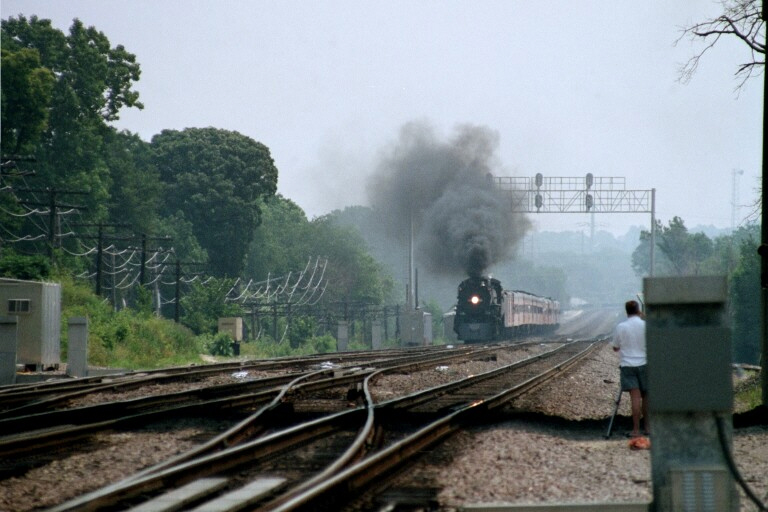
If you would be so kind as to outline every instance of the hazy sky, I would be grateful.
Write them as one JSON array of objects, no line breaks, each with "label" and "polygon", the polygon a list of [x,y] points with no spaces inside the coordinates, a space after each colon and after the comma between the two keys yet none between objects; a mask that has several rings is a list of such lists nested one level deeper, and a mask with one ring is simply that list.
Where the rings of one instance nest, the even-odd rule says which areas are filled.
[{"label": "hazy sky", "polygon": [[[366,182],[382,151],[396,140],[400,126],[414,120],[427,122],[448,138],[462,124],[485,126],[498,133],[498,176],[574,176],[625,177],[627,190],[657,189],[657,217],[665,223],[677,214],[689,225],[731,226],[734,170],[743,170],[737,180],[738,205],[754,203],[761,169],[763,77],[754,78],[737,93],[736,66],[750,58],[745,45],[724,39],[706,55],[690,84],[678,82],[678,68],[704,45],[683,40],[675,46],[682,27],[720,14],[720,3],[707,0],[582,1],[358,0],[275,1],[245,0],[1,0],[2,19],[21,14],[49,19],[66,33],[75,17],[105,33],[114,47],[120,43],[137,56],[143,74],[135,86],[146,109],[125,109],[115,126],[137,133],[147,141],[162,130],[212,126],[242,133],[268,146],[279,170],[279,192],[299,204],[311,218],[348,205],[367,204]],[[587,230],[588,214],[537,215],[532,218],[538,229]],[[597,214],[596,227],[624,233],[626,225],[650,225],[647,214]],[[737,221],[749,212],[747,207],[737,208]]]}]

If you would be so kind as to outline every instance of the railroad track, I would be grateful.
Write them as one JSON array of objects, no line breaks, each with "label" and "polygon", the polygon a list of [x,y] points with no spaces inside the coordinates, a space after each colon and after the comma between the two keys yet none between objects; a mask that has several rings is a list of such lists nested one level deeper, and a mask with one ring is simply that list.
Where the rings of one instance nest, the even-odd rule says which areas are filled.
[{"label": "railroad track", "polygon": [[11,417],[51,408],[64,407],[66,403],[87,395],[111,392],[120,392],[145,387],[152,384],[168,384],[180,382],[197,383],[213,376],[231,374],[235,372],[298,372],[309,371],[321,365],[340,367],[380,360],[415,357],[440,351],[442,347],[415,347],[404,349],[393,349],[359,352],[347,352],[296,357],[286,357],[260,361],[231,362],[168,368],[134,372],[118,373],[104,376],[75,379],[63,379],[41,382],[0,386],[0,418]]},{"label": "railroad track", "polygon": [[439,442],[468,422],[473,421],[567,368],[595,346],[594,342],[567,343],[559,348],[495,370],[378,404],[373,403],[370,388],[382,374],[414,370],[421,364],[433,365],[434,361],[412,361],[366,372],[363,378],[361,394],[363,404],[357,408],[324,416],[224,448],[224,439],[212,440],[220,449],[204,449],[184,454],[174,460],[147,469],[128,478],[51,509],[56,512],[75,510],[199,510],[336,510],[340,503],[363,492],[374,483],[380,484],[390,475],[427,447]]},{"label": "railroad track", "polygon": [[[467,425],[480,423],[490,414],[515,398],[537,387],[570,368],[592,352],[605,338],[574,341],[546,353],[537,355],[511,365],[444,386],[420,392],[379,405],[387,411],[389,419],[403,417],[390,411],[414,409],[432,401],[427,398],[431,395],[444,404],[443,395],[454,395],[454,404],[451,411],[438,415],[370,456],[317,485],[300,493],[276,507],[265,508],[264,510],[288,511],[305,510],[341,510],[351,495],[357,497],[367,492],[378,494],[388,486],[389,479],[419,458],[424,451],[446,439],[451,435]],[[466,392],[472,388],[482,394],[473,397]],[[381,508],[396,511],[397,502]],[[503,387],[496,389],[488,385],[494,381]],[[460,406],[462,396],[470,399]],[[433,405],[430,409],[439,410],[441,406]],[[373,502],[373,497],[359,498]]]},{"label": "railroad track", "polygon": [[[205,379],[212,376],[264,371],[277,372],[274,382],[278,383],[286,379],[285,374],[297,375],[314,371],[319,368],[342,369],[363,363],[373,367],[378,367],[395,364],[404,361],[442,357],[444,353],[463,354],[473,350],[462,347],[448,350],[398,350],[355,353],[324,358],[316,356],[301,358],[286,358],[275,361],[228,364],[222,364],[200,367],[173,368],[151,372],[87,379],[83,382],[68,380],[39,384],[19,386],[15,393],[7,389],[0,396],[0,409],[6,408],[0,414],[0,421],[57,409],[65,409],[84,396],[103,394],[108,396],[133,389],[146,388],[153,384],[162,384],[154,390],[156,395],[164,395],[162,385],[181,382],[190,382],[189,396],[206,393],[198,390],[205,387]],[[258,379],[257,386],[261,382],[268,384],[269,378]],[[233,383],[231,387],[237,388],[241,383]],[[0,435],[4,434],[0,426]],[[179,392],[178,397],[185,396]],[[119,401],[104,400],[115,403]]]},{"label": "railroad track", "polygon": [[[51,403],[63,403],[70,395],[69,391],[9,412],[6,418],[0,418],[0,458],[6,459],[57,449],[107,430],[135,428],[151,422],[187,416],[206,416],[226,414],[250,418],[248,427],[230,435],[226,442],[231,444],[235,436],[239,439],[265,430],[263,424],[279,420],[280,424],[296,422],[282,405],[292,404],[291,412],[301,410],[305,416],[313,414],[311,408],[296,406],[300,402],[307,403],[317,399],[323,391],[341,388],[343,392],[361,387],[362,380],[372,369],[365,371],[360,367],[342,366],[334,369],[310,371],[188,390],[68,409],[48,411]],[[438,351],[434,350],[402,353],[396,352],[387,358],[366,357],[367,361],[379,368],[399,367],[413,369],[438,363],[475,357],[494,348],[463,347],[458,349]],[[40,409],[44,411],[11,416],[11,412],[24,413]],[[7,473],[13,469],[0,467],[0,474]],[[255,418],[259,418],[260,427],[254,426]],[[334,400],[338,407],[344,402]],[[318,414],[324,411],[313,411]]]}]

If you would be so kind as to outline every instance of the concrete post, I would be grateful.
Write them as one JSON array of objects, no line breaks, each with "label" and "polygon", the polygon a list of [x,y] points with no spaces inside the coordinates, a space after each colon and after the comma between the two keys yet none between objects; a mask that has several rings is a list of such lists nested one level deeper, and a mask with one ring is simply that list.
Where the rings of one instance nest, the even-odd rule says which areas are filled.
[{"label": "concrete post", "polygon": [[72,377],[87,377],[88,373],[87,351],[88,345],[88,320],[84,317],[73,317],[68,320],[68,346],[67,369],[67,374]]},{"label": "concrete post", "polygon": [[0,385],[10,384],[14,384],[16,380],[17,342],[17,317],[13,316],[0,316]]},{"label": "concrete post", "polygon": [[382,348],[382,321],[379,319],[373,319],[371,323],[372,341],[372,350],[378,350]]},{"label": "concrete post", "polygon": [[349,334],[349,328],[348,321],[343,320],[338,322],[337,351],[343,352],[348,350]]},{"label": "concrete post", "polygon": [[671,278],[645,278],[644,294],[647,311],[646,335],[648,362],[648,405],[651,430],[651,463],[655,511],[690,510],[711,510],[735,512],[739,510],[738,494],[728,469],[726,454],[732,450],[732,419],[733,395],[731,379],[731,350],[730,329],[726,327],[727,282],[725,277],[675,277]]},{"label": "concrete post", "polygon": [[432,322],[432,314],[427,312],[422,312],[422,344],[425,346],[431,346],[433,341]]}]

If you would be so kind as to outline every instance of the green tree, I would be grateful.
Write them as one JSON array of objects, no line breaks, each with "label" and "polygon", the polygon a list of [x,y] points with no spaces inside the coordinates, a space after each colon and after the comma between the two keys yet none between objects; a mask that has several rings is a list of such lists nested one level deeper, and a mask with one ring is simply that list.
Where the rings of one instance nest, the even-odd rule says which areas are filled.
[{"label": "green tree", "polygon": [[311,223],[312,228],[309,241],[309,253],[328,258],[328,267],[326,271],[326,279],[333,285],[326,293],[326,298],[331,301],[345,301],[380,304],[391,300],[393,282],[381,266],[369,253],[365,242],[358,232],[351,228],[339,225],[333,215],[327,215],[314,219]]},{"label": "green tree", "polygon": [[[255,228],[244,274],[257,281],[286,276],[291,272],[294,277],[310,263],[318,259],[322,269],[322,283],[323,293],[312,295],[311,303],[320,297],[318,308],[336,310],[344,303],[358,302],[370,304],[381,304],[391,300],[392,280],[377,261],[368,253],[367,245],[356,230],[339,224],[337,217],[333,214],[309,222],[304,213],[295,203],[277,194],[262,204],[262,224]],[[319,327],[316,319],[307,315],[307,310],[300,308],[289,314],[287,334],[291,346],[306,348],[305,340]],[[314,338],[315,349],[319,351],[327,350],[327,337]],[[286,325],[281,319],[278,323],[278,340]],[[313,285],[319,284],[320,276],[320,272],[313,274]],[[274,326],[270,321],[268,332],[273,333]],[[307,284],[310,278],[304,277],[302,283]]]},{"label": "green tree", "polygon": [[140,78],[140,70],[134,56],[121,45],[112,48],[107,37],[94,27],[85,27],[80,20],[74,19],[68,35],[52,27],[51,21],[33,16],[28,20],[23,16],[2,21],[3,47],[10,49],[32,48],[38,50],[42,64],[56,75],[58,83],[67,86],[62,90],[75,95],[78,113],[89,118],[98,116],[104,121],[119,120],[119,111],[123,106],[144,108],[138,100],[138,92],[131,90],[132,83]]},{"label": "green tree", "polygon": [[107,201],[108,217],[115,222],[129,225],[131,230],[137,233],[161,233],[157,220],[162,188],[158,173],[151,160],[151,150],[149,144],[130,132],[107,131],[104,135],[104,148],[103,152],[105,164],[109,170],[110,178],[109,196]]},{"label": "green tree", "polygon": [[[734,361],[743,363],[756,364],[760,363],[760,288],[760,261],[757,251],[759,231],[757,224],[740,230],[741,239],[739,243],[740,257],[739,262],[733,273],[730,284],[730,297],[733,320],[733,343]],[[751,233],[746,239],[742,236],[747,233]]]},{"label": "green tree", "polygon": [[[112,47],[107,37],[93,27],[86,27],[76,18],[67,35],[52,26],[50,20],[21,16],[2,20],[2,51],[11,53],[37,52],[40,67],[32,73],[46,83],[44,76],[55,76],[47,105],[47,125],[33,151],[37,161],[35,165],[37,173],[36,186],[88,191],[82,202],[88,207],[87,216],[92,220],[105,218],[111,184],[111,176],[104,157],[104,135],[113,129],[106,123],[119,119],[119,110],[124,107],[143,108],[131,86],[140,77],[140,70],[134,55],[128,52],[120,45]],[[10,118],[10,124],[3,118],[3,139],[8,129],[13,135],[8,145],[26,144],[31,147],[35,137],[25,135],[28,131],[23,122],[32,121],[40,128],[42,104],[47,96],[47,85],[35,96],[36,102],[29,105],[33,113],[31,118],[20,116]],[[11,67],[9,80],[21,80],[17,73],[25,74],[35,62],[31,54],[27,53],[30,64],[25,68]],[[4,83],[6,70],[3,62]]]},{"label": "green tree", "polygon": [[162,182],[166,185],[162,213],[167,216],[180,212],[192,224],[195,236],[210,258],[213,272],[219,276],[238,276],[242,271],[246,252],[253,235],[253,228],[261,222],[261,200],[276,193],[278,172],[266,146],[236,132],[210,128],[191,128],[183,131],[165,130],[151,139],[155,162]]},{"label": "green tree", "polygon": [[755,224],[747,224],[726,235],[716,237],[713,241],[713,251],[707,260],[702,263],[702,273],[708,275],[732,275],[735,269],[739,264],[742,258],[741,251],[741,246],[743,242],[751,242],[759,237],[759,227]]},{"label": "green tree", "polygon": [[709,275],[730,275],[738,263],[739,257],[739,247],[734,234],[730,234],[725,236],[716,236],[712,242],[713,249],[711,255],[702,264],[702,274]]},{"label": "green tree", "polygon": [[381,303],[391,300],[392,279],[368,251],[368,246],[356,229],[340,223],[336,212],[308,222],[304,213],[295,203],[278,195],[263,204],[263,223],[256,228],[247,259],[246,274],[257,280],[266,279],[267,275],[274,277],[304,268],[310,260],[320,257],[328,260],[323,279],[329,284],[323,298],[324,303],[350,301],[373,303]]},{"label": "green tree", "polygon": [[711,255],[713,250],[712,241],[702,233],[689,233],[682,219],[675,216],[669,223],[669,227],[663,227],[657,238],[658,247],[671,264],[675,275],[696,275],[700,273],[701,264]]},{"label": "green tree", "polygon": [[35,147],[48,125],[49,110],[55,77],[50,69],[42,67],[38,50],[30,48],[22,48],[16,51],[6,49],[5,37],[3,37],[2,62],[2,122],[0,132],[3,155],[16,155],[34,152]]},{"label": "green tree", "polygon": [[51,268],[48,259],[39,255],[27,256],[19,255],[10,250],[6,249],[0,252],[0,277],[5,277],[26,280],[40,280],[49,278],[51,273]]},{"label": "green tree", "polygon": [[433,340],[444,339],[443,312],[439,304],[434,300],[429,301],[422,301],[421,309],[431,314],[432,334]]},{"label": "green tree", "polygon": [[311,226],[303,210],[292,201],[278,194],[263,203],[261,208],[262,214],[262,223],[253,230],[253,237],[250,243],[246,259],[244,274],[258,279],[265,278],[269,273],[273,276],[286,274],[291,271],[302,268],[306,265],[308,259],[316,255],[310,253],[307,243]]},{"label": "green tree", "polygon": [[[663,226],[657,219],[656,236],[655,275],[696,275],[704,273],[704,262],[714,253],[714,246],[712,240],[703,233],[689,233],[681,217],[674,217],[667,226]],[[642,231],[640,237],[640,244],[632,254],[632,267],[638,275],[645,275],[650,274],[650,259],[649,254],[651,233],[647,231]]]},{"label": "green tree", "polygon": [[311,342],[316,328],[316,322],[314,318],[306,316],[300,316],[296,317],[292,317],[288,326],[288,330],[287,334],[290,346],[293,348],[297,348],[310,342]]},{"label": "green tree", "polygon": [[218,318],[223,317],[243,316],[243,311],[240,305],[226,301],[227,293],[235,282],[230,279],[208,279],[203,282],[196,281],[191,284],[191,290],[185,294],[182,300],[182,315],[181,322],[197,334],[215,334],[218,329]]},{"label": "green tree", "polygon": [[[208,253],[199,243],[195,237],[193,224],[185,219],[181,212],[175,213],[177,214],[157,220],[157,232],[169,237],[172,239],[172,246],[177,260],[197,264],[204,264],[208,262]],[[205,267],[198,267],[193,269],[195,272],[204,270]]]}]

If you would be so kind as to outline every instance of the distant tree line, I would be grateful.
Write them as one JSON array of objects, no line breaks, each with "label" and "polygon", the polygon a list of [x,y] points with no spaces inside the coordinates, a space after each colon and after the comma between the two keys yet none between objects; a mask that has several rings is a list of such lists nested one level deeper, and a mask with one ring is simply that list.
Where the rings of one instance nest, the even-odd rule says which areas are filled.
[{"label": "distant tree line", "polygon": [[[57,272],[103,283],[102,294],[116,304],[125,302],[140,309],[157,309],[170,318],[175,307],[174,286],[184,283],[181,320],[197,332],[214,331],[216,316],[245,314],[250,306],[229,296],[238,277],[247,283],[290,274],[304,268],[311,258],[325,258],[323,301],[330,304],[353,303],[378,304],[394,303],[395,288],[402,286],[405,248],[382,235],[376,211],[359,206],[310,220],[298,205],[277,194],[278,170],[267,146],[240,133],[212,127],[162,131],[149,141],[111,126],[124,108],[144,108],[134,87],[142,74],[135,56],[121,45],[113,46],[104,34],[75,20],[67,33],[54,28],[49,20],[21,16],[2,20],[2,95],[0,191],[0,275],[28,279],[43,278]],[[728,236],[711,239],[700,233],[691,233],[677,216],[666,225],[657,224],[656,275],[724,274],[730,278],[736,361],[758,362],[758,291],[757,226],[749,225]],[[567,280],[576,270],[520,264],[495,268],[507,288],[522,288],[566,301],[576,292],[567,290]],[[431,276],[422,272],[421,305],[437,313],[453,300],[459,276]],[[631,263],[638,275],[648,275],[650,233],[643,232]],[[582,288],[592,284],[592,273],[583,272]],[[295,321],[306,331],[312,331],[311,321]],[[291,326],[283,320],[284,332],[291,332]]]},{"label": "distant tree line", "polygon": [[[757,250],[760,238],[759,224],[750,224],[740,227],[731,234],[711,239],[703,233],[691,233],[681,218],[675,217],[665,226],[657,219],[656,232],[656,246],[654,266],[654,276],[723,275],[729,278],[729,299],[733,333],[734,361],[758,364],[760,359],[760,291],[759,270],[760,262]],[[650,274],[650,255],[651,231],[642,231],[639,244],[632,255],[632,265],[638,276]]]},{"label": "distant tree line", "polygon": [[[147,142],[129,131],[119,131],[111,125],[125,108],[144,108],[134,87],[142,74],[135,56],[121,45],[113,46],[103,33],[75,19],[67,34],[53,27],[50,20],[21,16],[2,19],[2,172],[0,182],[0,271],[3,275],[27,278],[44,277],[51,272],[71,273],[101,283],[113,293],[102,293],[116,301],[163,310],[169,316],[173,307],[156,299],[161,293],[166,302],[174,302],[173,287],[180,269],[186,292],[222,302],[218,305],[208,304],[207,320],[200,321],[203,300],[189,296],[181,319],[199,331],[212,329],[212,315],[243,313],[244,306],[235,302],[224,308],[226,283],[236,278],[259,279],[303,269],[309,259],[321,257],[327,260],[325,300],[381,303],[391,298],[391,280],[368,252],[359,234],[324,217],[309,221],[298,206],[277,194],[278,170],[267,146],[240,133],[212,127],[162,131]],[[153,291],[136,292],[137,285],[155,283]]]}]

